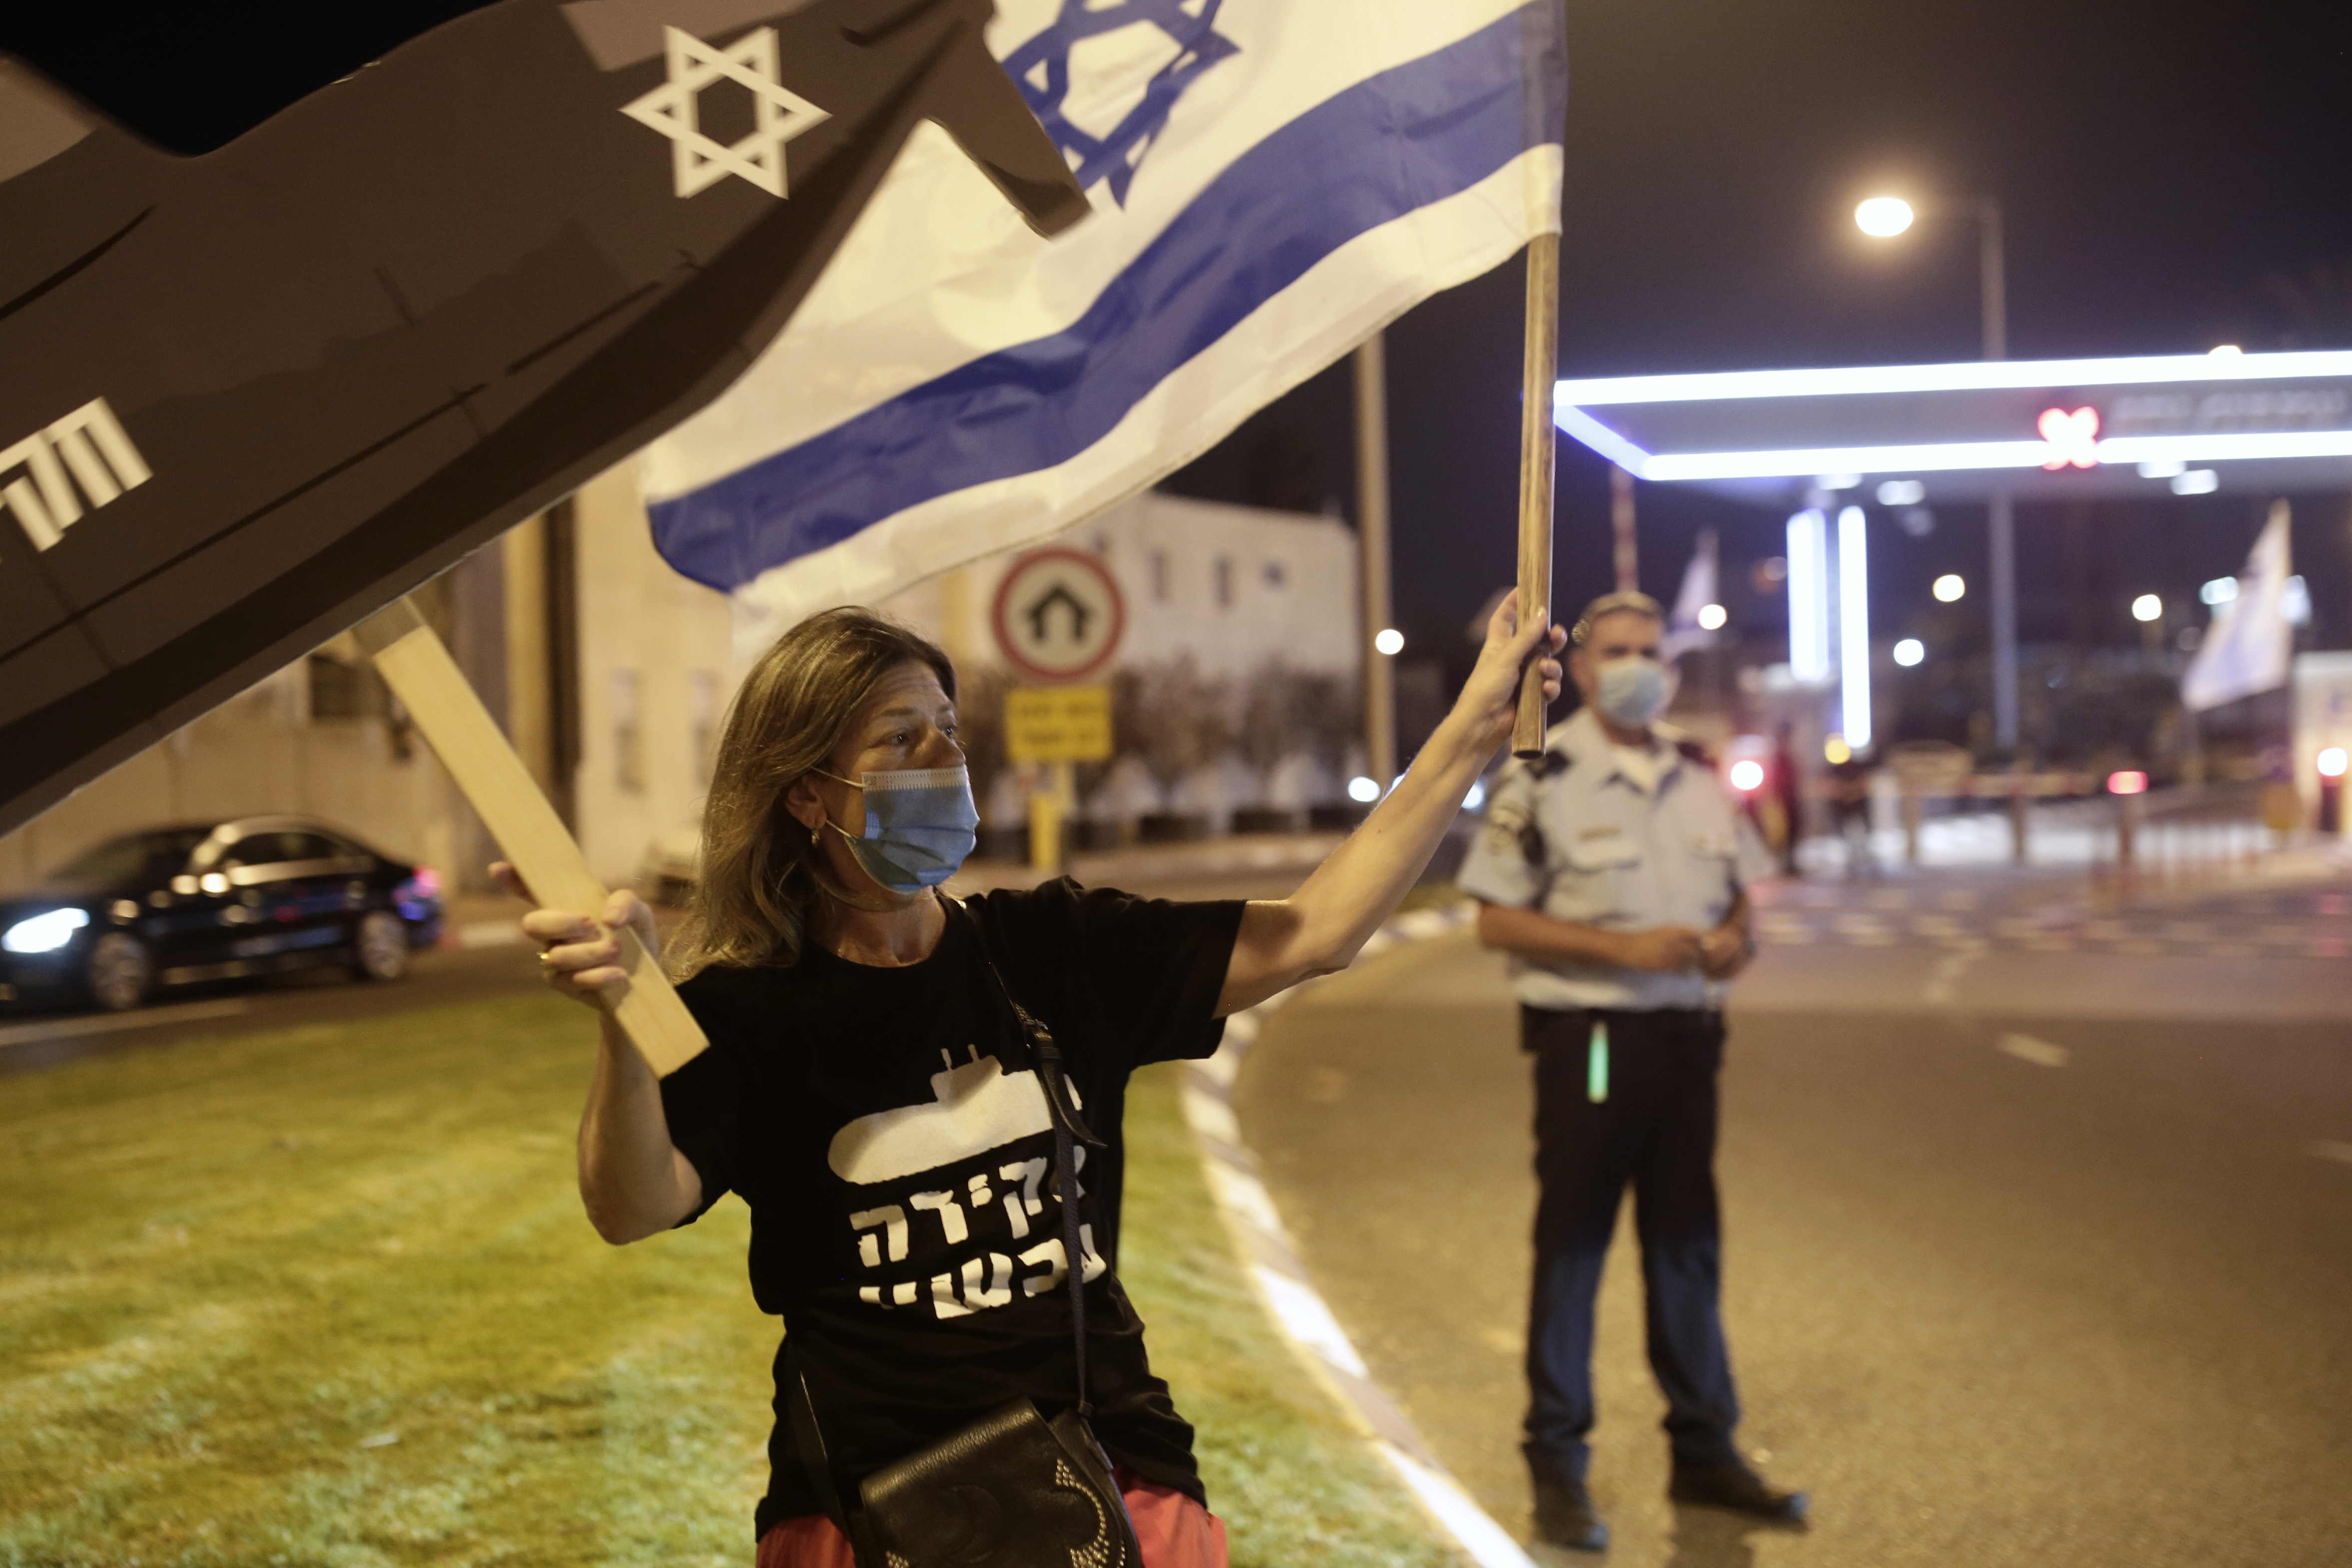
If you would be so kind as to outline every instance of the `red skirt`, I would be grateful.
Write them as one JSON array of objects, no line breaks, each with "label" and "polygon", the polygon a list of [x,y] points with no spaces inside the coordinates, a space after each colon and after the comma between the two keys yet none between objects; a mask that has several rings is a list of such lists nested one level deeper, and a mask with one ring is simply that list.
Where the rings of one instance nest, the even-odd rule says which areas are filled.
[{"label": "red skirt", "polygon": [[[1144,1568],[1229,1568],[1223,1523],[1186,1494],[1149,1482],[1121,1466],[1113,1472],[1122,1490],[1141,1549]],[[774,1525],[759,1542],[755,1568],[856,1568],[850,1544],[830,1520],[820,1514],[786,1519]]]}]

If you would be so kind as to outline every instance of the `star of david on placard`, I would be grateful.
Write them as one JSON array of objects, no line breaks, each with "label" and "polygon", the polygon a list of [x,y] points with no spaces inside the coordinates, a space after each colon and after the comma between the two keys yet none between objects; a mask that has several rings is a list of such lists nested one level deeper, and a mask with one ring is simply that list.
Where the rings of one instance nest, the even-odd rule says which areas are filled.
[{"label": "star of david on placard", "polygon": [[[1165,126],[1177,101],[1212,66],[1239,52],[1237,45],[1213,29],[1223,0],[1064,0],[1055,21],[1023,44],[1002,62],[1050,135],[1071,161],[1082,187],[1108,180],[1113,199],[1122,206],[1138,166]],[[1069,91],[1072,48],[1082,40],[1136,26],[1156,26],[1176,47],[1176,57],[1152,76],[1139,102],[1107,134],[1097,139],[1071,122],[1062,110]]]},{"label": "star of david on placard", "polygon": [[[666,84],[623,107],[621,111],[672,141],[674,191],[678,197],[691,196],[732,174],[780,198],[787,196],[784,148],[788,142],[831,118],[830,113],[783,87],[778,79],[777,37],[772,27],[758,27],[724,48],[715,47],[674,26],[665,26],[667,73]],[[736,82],[752,93],[755,129],[730,146],[703,135],[698,123],[698,93],[722,80]]]}]

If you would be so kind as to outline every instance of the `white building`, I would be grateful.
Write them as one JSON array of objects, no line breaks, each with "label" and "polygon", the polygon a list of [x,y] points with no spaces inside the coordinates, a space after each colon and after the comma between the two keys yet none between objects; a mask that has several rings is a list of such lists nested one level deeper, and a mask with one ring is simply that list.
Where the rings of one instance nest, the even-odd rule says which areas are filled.
[{"label": "white building", "polygon": [[[1353,679],[1360,658],[1356,538],[1334,518],[1223,504],[1145,491],[1055,542],[1089,551],[1103,559],[1121,588],[1128,620],[1114,668],[1136,668],[1188,659],[1206,679],[1246,680],[1269,665]],[[940,642],[961,670],[1003,668],[988,618],[998,586],[1017,554],[992,558],[943,574],[891,597],[880,607],[919,626]]]},{"label": "white building", "polygon": [[[1087,792],[1082,815],[1128,832],[1145,816],[1175,815],[1222,831],[1240,807],[1263,806],[1295,815],[1341,799],[1341,783],[1361,765],[1349,749],[1359,730],[1360,601],[1356,535],[1336,518],[1215,503],[1146,491],[1055,541],[1100,556],[1122,591],[1126,631],[1104,680],[1128,699],[1152,700],[1150,755],[1127,752]],[[1017,552],[950,572],[895,596],[879,607],[920,627],[945,647],[966,680],[966,727],[986,727],[993,716],[980,709],[1013,682],[990,625],[995,595]],[[988,747],[978,747],[975,781],[986,822],[1010,826],[1025,818],[1024,781],[1008,769],[991,770]],[[1299,688],[1328,693],[1300,715]]]}]

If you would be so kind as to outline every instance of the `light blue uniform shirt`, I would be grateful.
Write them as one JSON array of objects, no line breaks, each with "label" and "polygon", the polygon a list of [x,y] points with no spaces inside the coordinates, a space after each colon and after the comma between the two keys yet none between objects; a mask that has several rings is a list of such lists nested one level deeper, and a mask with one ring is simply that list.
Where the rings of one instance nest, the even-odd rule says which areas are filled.
[{"label": "light blue uniform shirt", "polygon": [[[1549,731],[1542,758],[1508,763],[1499,777],[1458,882],[1465,892],[1495,905],[1535,909],[1563,921],[1633,931],[1670,924],[1707,931],[1724,920],[1742,889],[1764,875],[1769,866],[1760,843],[1713,769],[1679,750],[1676,732],[1656,725],[1654,791],[1630,775],[1589,707]],[[1511,956],[1514,993],[1527,1005],[1560,1010],[1598,1007],[1640,1010],[1717,1007],[1728,986],[1691,973],[1654,973],[1601,964],[1530,960]]]}]

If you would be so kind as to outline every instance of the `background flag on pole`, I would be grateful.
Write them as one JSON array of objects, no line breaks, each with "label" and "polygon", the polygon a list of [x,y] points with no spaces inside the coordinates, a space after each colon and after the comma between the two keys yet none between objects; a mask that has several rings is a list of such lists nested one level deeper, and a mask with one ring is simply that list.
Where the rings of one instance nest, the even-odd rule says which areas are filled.
[{"label": "background flag on pole", "polygon": [[814,608],[878,598],[925,576],[1073,526],[1170,473],[1421,300],[1493,268],[1557,223],[1566,66],[1557,0],[1001,0],[989,40],[1087,187],[1095,214],[1058,241],[1040,240],[935,128],[922,127],[787,330],[722,397],[647,449],[642,471],[657,548],[685,575],[736,595],[744,641],[761,643]]},{"label": "background flag on pole", "polygon": [[1691,649],[1715,646],[1717,635],[1699,623],[1700,611],[1718,602],[1718,541],[1714,530],[1701,531],[1670,614],[1669,625],[1661,645],[1661,657],[1670,662]]},{"label": "background flag on pole", "polygon": [[2217,607],[2214,619],[2181,684],[2184,707],[2202,710],[2287,684],[2292,662],[2293,633],[2288,604],[2291,566],[2289,505],[2284,500],[2273,501],[2267,521],[2249,555],[2235,597]]}]

